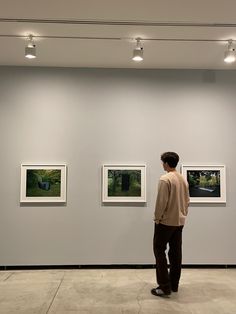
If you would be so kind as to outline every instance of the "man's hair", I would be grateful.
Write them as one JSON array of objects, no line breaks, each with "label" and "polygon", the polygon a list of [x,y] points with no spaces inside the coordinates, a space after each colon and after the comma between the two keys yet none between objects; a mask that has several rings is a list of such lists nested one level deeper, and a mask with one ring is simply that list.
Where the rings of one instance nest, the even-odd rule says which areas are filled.
[{"label": "man's hair", "polygon": [[168,167],[174,168],[176,167],[179,161],[179,157],[177,153],[173,152],[166,152],[162,154],[161,157],[162,162],[166,163],[170,166]]}]

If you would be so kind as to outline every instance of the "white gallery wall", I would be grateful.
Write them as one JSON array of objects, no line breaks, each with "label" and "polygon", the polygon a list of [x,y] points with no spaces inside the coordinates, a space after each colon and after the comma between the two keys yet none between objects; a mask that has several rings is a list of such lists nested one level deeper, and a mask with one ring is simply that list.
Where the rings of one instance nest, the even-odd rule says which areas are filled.
[{"label": "white gallery wall", "polygon": [[[227,204],[196,204],[190,206],[188,219],[184,230],[183,243],[183,264],[236,264],[235,240],[236,236],[236,122],[236,71],[166,70],[86,69],[13,67],[0,67],[0,160],[1,164],[0,199],[0,266],[17,265],[151,264],[155,263],[152,251],[153,217],[158,179],[164,173],[160,161],[160,153],[171,150],[178,152],[181,158],[180,163],[195,164],[225,164],[227,179]],[[67,205],[20,205],[20,164],[29,162],[34,163],[68,163]],[[101,200],[101,168],[104,163],[147,163],[147,205],[102,205]]]}]

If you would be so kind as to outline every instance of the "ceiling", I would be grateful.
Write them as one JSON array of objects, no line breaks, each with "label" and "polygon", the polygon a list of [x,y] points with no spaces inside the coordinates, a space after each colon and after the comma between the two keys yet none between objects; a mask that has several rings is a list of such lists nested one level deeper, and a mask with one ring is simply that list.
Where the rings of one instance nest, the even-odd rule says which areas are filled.
[{"label": "ceiling", "polygon": [[[236,39],[236,0],[230,0],[219,1],[215,0],[103,0],[20,0],[0,0],[0,65],[36,66],[77,67],[130,68],[214,69],[236,69],[236,64],[224,64],[223,57],[229,39]],[[24,49],[27,42],[26,38],[29,34],[33,34],[37,50],[37,59],[29,60],[24,57]],[[144,61],[137,63],[131,60],[136,37],[141,37],[144,50]]]}]

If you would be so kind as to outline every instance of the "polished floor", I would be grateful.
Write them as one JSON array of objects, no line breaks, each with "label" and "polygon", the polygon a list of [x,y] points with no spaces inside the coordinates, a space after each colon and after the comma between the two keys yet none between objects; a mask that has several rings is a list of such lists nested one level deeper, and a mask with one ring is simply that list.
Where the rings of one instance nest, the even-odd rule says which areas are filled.
[{"label": "polished floor", "polygon": [[178,314],[236,314],[236,269],[183,269],[180,289],[178,293],[172,293],[169,299],[152,296],[149,290],[155,286],[155,269],[82,269],[78,270],[0,271],[0,314],[101,314]]}]

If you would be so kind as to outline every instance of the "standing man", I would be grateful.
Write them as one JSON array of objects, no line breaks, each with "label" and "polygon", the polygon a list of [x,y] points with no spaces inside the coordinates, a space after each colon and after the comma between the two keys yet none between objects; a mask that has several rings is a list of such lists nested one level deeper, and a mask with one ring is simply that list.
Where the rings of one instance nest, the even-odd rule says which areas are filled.
[{"label": "standing man", "polygon": [[[156,278],[158,285],[158,287],[151,290],[151,293],[156,296],[169,296],[173,292],[177,292],[181,273],[182,253],[182,231],[188,211],[189,197],[188,183],[181,174],[175,170],[179,160],[178,154],[174,152],[164,152],[161,156],[163,167],[167,174],[161,176],[158,187],[158,193],[156,203],[154,220],[155,222],[155,226],[153,244],[153,248],[156,261]],[[168,253],[170,268],[169,273],[167,263],[166,252],[167,244],[169,244],[169,249]]]}]

